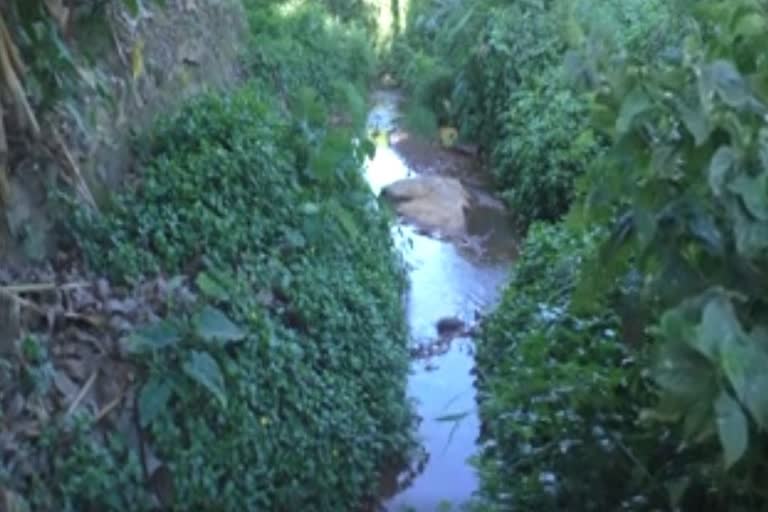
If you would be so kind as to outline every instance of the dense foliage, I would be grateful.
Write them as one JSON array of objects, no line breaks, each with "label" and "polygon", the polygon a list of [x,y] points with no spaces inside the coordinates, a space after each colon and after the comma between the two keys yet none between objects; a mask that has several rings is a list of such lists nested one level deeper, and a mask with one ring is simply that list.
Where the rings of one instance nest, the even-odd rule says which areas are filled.
[{"label": "dense foliage", "polygon": [[665,493],[652,474],[651,458],[664,455],[664,445],[656,435],[637,429],[642,408],[650,402],[648,383],[642,378],[639,357],[619,341],[624,333],[620,317],[606,308],[595,314],[580,314],[573,309],[573,296],[582,260],[590,255],[596,242],[590,237],[577,236],[564,227],[533,224],[509,286],[498,309],[483,326],[477,357],[480,374],[480,412],[485,424],[479,467],[482,483],[476,508],[485,511],[529,510],[544,511],[569,510],[645,510],[648,506],[664,504],[657,496]]},{"label": "dense foliage", "polygon": [[[140,160],[136,184],[113,198],[110,207],[99,215],[80,209],[73,224],[75,236],[91,266],[117,282],[139,281],[149,274],[188,275],[202,299],[193,305],[169,304],[170,313],[125,340],[138,376],[137,417],[156,457],[167,467],[163,510],[300,510],[327,511],[354,510],[376,492],[379,470],[388,458],[401,456],[410,445],[410,412],[404,392],[408,362],[402,299],[404,279],[389,236],[389,223],[363,179],[360,168],[373,146],[359,138],[366,106],[356,85],[367,77],[369,48],[361,32],[343,25],[315,6],[281,18],[276,10],[251,7],[251,19],[272,20],[254,39],[271,44],[267,50],[255,46],[255,54],[274,62],[238,93],[198,98],[136,141]],[[22,493],[36,510],[146,510],[158,508],[148,491],[157,484],[142,473],[145,453],[136,453],[118,431],[108,444],[75,430],[69,448],[57,459],[57,481],[31,486]],[[329,100],[344,116],[339,119],[328,111]],[[291,53],[300,48],[299,62]]]},{"label": "dense foliage", "polygon": [[587,221],[610,227],[611,235],[592,265],[591,288],[634,272],[640,273],[636,308],[651,311],[655,323],[652,334],[659,351],[652,370],[659,392],[658,418],[683,426],[680,434],[686,445],[700,448],[686,463],[690,481],[708,486],[713,508],[733,510],[764,510],[768,505],[759,480],[764,476],[768,353],[764,335],[766,329],[765,274],[768,243],[768,201],[765,116],[768,112],[768,69],[763,56],[768,48],[768,13],[763,5],[748,1],[704,1],[693,5],[685,40],[675,52],[666,52],[653,59],[636,59],[594,66],[601,73],[603,86],[595,101],[595,124],[611,136],[612,148],[589,175],[590,199],[586,206]]},{"label": "dense foliage", "polygon": [[478,464],[483,482],[478,501],[479,510],[767,510],[764,490],[768,363],[765,302],[767,225],[766,148],[768,13],[761,2],[713,0],[690,2],[474,2],[423,2],[411,21],[412,33],[399,50],[407,87],[420,95],[426,75],[436,77],[431,90],[446,93],[427,104],[441,122],[458,124],[465,137],[475,137],[488,146],[491,165],[509,202],[525,220],[557,218],[572,204],[568,222],[554,227],[533,226],[506,296],[483,329],[478,354],[485,440]]},{"label": "dense foliage", "polygon": [[[595,2],[584,0],[577,2],[506,2],[498,0],[416,0],[411,12],[410,31],[396,45],[392,58],[414,100],[413,110],[425,115],[425,108],[436,116],[436,122],[456,125],[464,139],[479,143],[487,155],[496,182],[519,222],[524,225],[536,219],[557,219],[566,212],[574,196],[574,182],[601,146],[599,137],[590,126],[586,114],[589,103],[587,95],[576,93],[571,86],[574,78],[563,65],[567,60],[569,44],[584,37],[579,21],[588,21],[588,31],[618,41],[621,48],[630,48],[651,38],[656,44],[667,23],[656,23],[663,18],[662,2]],[[653,23],[637,23],[638,11],[652,13]]]},{"label": "dense foliage", "polygon": [[[360,89],[367,84],[375,71],[377,62],[370,30],[358,23],[346,23],[328,15],[321,2],[300,4],[288,10],[278,2],[270,9],[259,8],[260,0],[245,0],[246,5],[253,5],[248,11],[248,20],[253,36],[246,59],[249,66],[255,74],[271,81],[272,85],[283,94],[291,93],[304,86],[310,85],[327,100],[332,100],[339,92],[340,86],[352,84]],[[343,2],[335,2],[328,0],[330,4],[338,3],[337,9],[341,9]],[[358,12],[349,7],[350,12]]]}]

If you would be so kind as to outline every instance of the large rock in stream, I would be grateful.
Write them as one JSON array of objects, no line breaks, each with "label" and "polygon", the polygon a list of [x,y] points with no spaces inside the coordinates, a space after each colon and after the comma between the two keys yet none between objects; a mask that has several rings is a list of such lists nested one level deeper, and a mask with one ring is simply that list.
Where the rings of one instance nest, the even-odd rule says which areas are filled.
[{"label": "large rock in stream", "polygon": [[470,195],[460,181],[454,178],[434,176],[422,176],[398,181],[384,188],[381,195],[390,201],[401,216],[420,227],[425,229],[438,231],[445,235],[452,236],[460,236],[466,232],[466,220],[465,209],[469,207]]}]

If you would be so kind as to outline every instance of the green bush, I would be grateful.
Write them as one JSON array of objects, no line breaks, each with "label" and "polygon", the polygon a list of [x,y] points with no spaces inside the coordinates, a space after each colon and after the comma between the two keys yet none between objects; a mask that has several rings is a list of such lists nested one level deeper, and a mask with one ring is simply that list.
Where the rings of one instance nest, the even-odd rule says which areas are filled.
[{"label": "green bush", "polygon": [[344,22],[334,17],[320,4],[312,3],[301,4],[288,12],[283,11],[279,4],[264,7],[259,0],[245,0],[253,39],[248,47],[247,63],[254,74],[267,80],[282,94],[292,94],[300,88],[310,85],[326,99],[333,100],[338,95],[339,83],[363,86],[374,76],[377,64],[374,35],[362,23]]},{"label": "green bush", "polygon": [[392,57],[411,96],[411,111],[430,109],[438,122],[456,125],[463,139],[480,144],[486,155],[497,185],[517,219],[524,225],[538,219],[557,219],[567,211],[574,197],[573,184],[601,147],[601,140],[592,133],[587,114],[589,102],[574,86],[591,77],[591,70],[575,67],[569,50],[578,47],[587,39],[594,45],[593,52],[604,51],[609,48],[617,54],[628,51],[655,53],[671,38],[667,33],[675,34],[670,8],[664,2],[643,0],[599,2],[591,0],[529,2],[425,0],[415,3],[410,19],[409,31],[395,45]]},{"label": "green bush", "polygon": [[[78,230],[86,255],[94,267],[123,280],[147,273],[205,273],[226,292],[210,296],[246,334],[242,340],[217,346],[185,336],[170,349],[152,350],[138,359],[146,369],[145,400],[166,403],[148,425],[157,455],[168,464],[174,478],[175,510],[350,510],[376,490],[378,471],[385,459],[403,454],[409,445],[410,412],[404,395],[408,365],[405,327],[401,302],[404,281],[389,235],[389,225],[359,172],[367,145],[353,145],[353,128],[330,129],[319,99],[306,90],[291,102],[297,108],[289,118],[274,109],[274,99],[257,83],[233,96],[201,98],[158,126],[149,139],[140,185],[116,198],[113,210],[98,218],[80,216]],[[183,314],[166,321],[182,333],[191,320]],[[113,510],[97,496],[89,502]]]},{"label": "green bush", "polygon": [[765,116],[768,111],[768,68],[763,57],[768,47],[768,14],[763,6],[750,1],[706,0],[689,5],[684,41],[673,51],[651,58],[642,54],[592,63],[605,79],[594,104],[594,125],[611,137],[611,150],[595,165],[586,182],[591,194],[585,209],[588,221],[612,232],[586,276],[586,286],[593,288],[636,271],[642,284],[635,307],[652,311],[650,332],[658,353],[650,369],[658,388],[657,421],[674,426],[683,446],[673,463],[683,466],[686,477],[676,482],[687,509],[726,510],[765,510],[768,505],[761,483],[766,463],[765,449],[768,427],[768,356],[764,333],[767,327],[765,298],[768,245],[768,167]]},{"label": "green bush", "polygon": [[[136,185],[116,196],[102,216],[81,210],[74,216],[73,233],[92,267],[118,281],[134,281],[155,274],[192,276],[203,299],[192,309],[171,306],[172,315],[134,335],[132,358],[140,370],[138,410],[155,454],[170,469],[174,510],[352,510],[377,491],[379,469],[390,459],[401,457],[411,446],[411,413],[404,394],[408,360],[402,303],[404,276],[389,235],[389,221],[362,178],[361,165],[373,146],[360,137],[366,106],[361,92],[375,64],[367,32],[335,19],[319,6],[304,6],[290,13],[277,6],[252,3],[248,8],[254,36],[251,54],[255,78],[237,94],[200,96],[137,141],[141,172]],[[64,474],[54,486],[42,486],[30,492],[31,504],[66,503],[69,509],[146,510],[152,506],[136,464],[120,465],[131,454],[79,436],[78,447],[62,454],[61,467],[76,469],[87,462],[100,477],[88,488],[76,470]],[[199,328],[202,314],[215,319],[218,338]],[[117,496],[105,490],[117,485],[123,489]]]},{"label": "green bush", "polygon": [[565,227],[533,224],[510,283],[497,310],[484,322],[477,352],[480,399],[480,416],[484,426],[482,449],[477,462],[482,484],[475,509],[485,511],[531,510],[558,511],[650,510],[665,492],[654,479],[651,459],[664,451],[659,438],[637,428],[641,410],[651,401],[648,385],[641,376],[638,355],[629,350],[621,338],[622,322],[609,311],[588,315],[573,309],[573,294],[583,259],[591,255],[595,241],[573,233]]},{"label": "green bush", "polygon": [[597,137],[589,127],[585,127],[585,120],[588,116],[588,103],[569,90],[557,85],[561,79],[554,71],[537,88],[523,89],[508,96],[511,102],[499,118],[503,121],[502,134],[492,153],[492,170],[498,184],[503,191],[502,196],[515,214],[525,220],[533,219],[556,220],[568,209],[575,194],[574,183],[597,152]]}]

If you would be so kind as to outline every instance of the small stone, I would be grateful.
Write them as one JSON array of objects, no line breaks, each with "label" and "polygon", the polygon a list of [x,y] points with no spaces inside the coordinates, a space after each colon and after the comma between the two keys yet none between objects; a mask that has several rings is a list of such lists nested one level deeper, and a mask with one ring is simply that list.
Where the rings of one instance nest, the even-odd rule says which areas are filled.
[{"label": "small stone", "polygon": [[455,335],[461,332],[466,326],[465,322],[460,319],[456,317],[446,317],[441,319],[437,322],[436,327],[438,334],[442,337],[451,335]]}]

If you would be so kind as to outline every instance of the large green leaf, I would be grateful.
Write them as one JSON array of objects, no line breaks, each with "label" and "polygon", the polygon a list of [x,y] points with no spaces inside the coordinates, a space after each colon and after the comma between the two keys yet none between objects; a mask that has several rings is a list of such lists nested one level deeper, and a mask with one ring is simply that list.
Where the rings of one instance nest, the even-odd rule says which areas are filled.
[{"label": "large green leaf", "polygon": [[[662,391],[681,404],[692,404],[703,399],[711,398],[711,393],[716,387],[716,377],[713,366],[698,352],[693,350],[686,344],[675,341],[666,341],[661,345],[652,374],[655,381]],[[681,415],[686,411],[680,411]]]},{"label": "large green leaf", "polygon": [[616,120],[615,128],[617,135],[621,136],[626,134],[630,130],[635,119],[646,111],[650,110],[653,105],[650,98],[640,87],[634,89],[625,97]]},{"label": "large green leaf", "polygon": [[703,73],[709,75],[715,90],[723,101],[728,105],[735,108],[741,108],[749,104],[752,99],[749,89],[746,82],[735,66],[731,62],[724,60],[716,60],[703,69]]},{"label": "large green leaf", "polygon": [[191,378],[204,387],[216,397],[222,405],[226,406],[227,401],[225,392],[224,381],[219,365],[213,357],[207,352],[193,351],[189,355],[188,359],[182,365],[183,371]]},{"label": "large green leaf", "polygon": [[241,340],[245,337],[245,332],[238,327],[220,310],[207,305],[202,311],[195,316],[194,322],[195,331],[198,336],[204,340],[210,342],[216,342],[224,344]]},{"label": "large green leaf", "polygon": [[734,32],[734,36],[742,36],[748,38],[764,35],[767,29],[765,16],[757,12],[752,12],[741,16],[735,25]]},{"label": "large green leaf", "polygon": [[735,166],[737,161],[737,155],[734,149],[729,146],[721,146],[715,153],[712,158],[710,163],[708,176],[710,188],[715,196],[721,196],[729,173]]},{"label": "large green leaf", "polygon": [[163,377],[153,376],[142,388],[138,398],[138,405],[140,421],[142,427],[146,427],[165,409],[173,390],[171,381]]},{"label": "large green leaf", "polygon": [[730,396],[727,392],[723,391],[719,396],[715,402],[716,419],[720,441],[723,448],[726,468],[729,468],[741,459],[746,451],[749,439],[747,419],[739,403]]},{"label": "large green leaf", "polygon": [[229,293],[225,287],[216,278],[205,272],[201,272],[196,279],[196,284],[200,291],[209,298],[221,301],[225,301],[229,299]]},{"label": "large green leaf", "polygon": [[766,357],[753,360],[751,365],[751,370],[742,385],[739,393],[741,399],[758,425],[764,430],[768,430],[768,374],[766,374]]},{"label": "large green leaf", "polygon": [[682,101],[677,101],[676,106],[679,114],[685,126],[694,138],[696,146],[702,145],[709,137],[712,127],[706,114],[700,105],[690,106]]},{"label": "large green leaf", "polygon": [[711,361],[716,363],[720,358],[720,353],[726,351],[743,336],[743,332],[736,316],[732,305],[728,299],[722,295],[718,295],[707,302],[703,310],[701,323],[697,327],[695,336],[690,341],[691,345]]},{"label": "large green leaf", "polygon": [[129,351],[142,352],[150,350],[156,350],[172,346],[181,341],[181,334],[176,325],[171,320],[164,320],[141,328],[132,334],[127,339]]},{"label": "large green leaf", "polygon": [[737,211],[733,213],[733,229],[735,236],[737,248],[740,254],[750,258],[760,257],[768,248],[768,222],[755,221],[747,216],[745,212]]},{"label": "large green leaf", "polygon": [[757,339],[750,336],[741,336],[739,340],[727,347],[722,356],[722,362],[723,370],[741,403],[748,409],[755,420],[762,428],[768,428],[768,370],[768,355]]},{"label": "large green leaf", "polygon": [[728,189],[739,195],[745,207],[753,217],[761,221],[768,221],[768,173],[763,173],[755,178],[745,175],[740,175],[729,184]]}]

